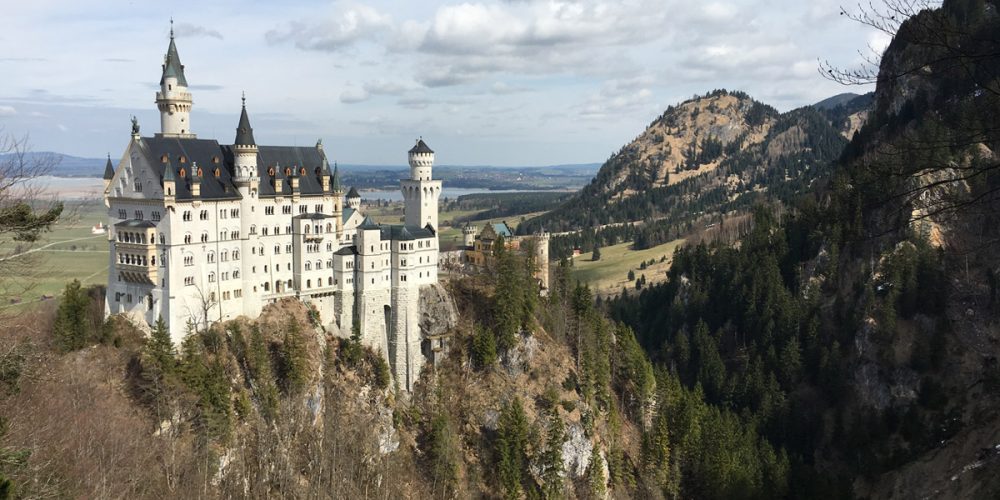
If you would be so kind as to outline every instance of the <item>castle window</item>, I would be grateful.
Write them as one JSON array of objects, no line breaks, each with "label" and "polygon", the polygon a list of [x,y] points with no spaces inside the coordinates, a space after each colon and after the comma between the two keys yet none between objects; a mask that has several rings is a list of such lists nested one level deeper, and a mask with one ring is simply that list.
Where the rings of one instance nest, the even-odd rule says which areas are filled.
[{"label": "castle window", "polygon": [[312,284],[311,286],[311,280],[307,280],[306,287],[307,288],[311,288]]},{"label": "castle window", "polygon": [[316,204],[314,207],[316,213],[322,213],[323,211],[323,205],[321,204]]},{"label": "castle window", "polygon": [[194,277],[192,276],[187,276],[189,277],[185,277],[184,282],[185,285],[188,286],[194,285]]},{"label": "castle window", "polygon": [[124,209],[119,209],[118,213],[119,215],[119,217],[117,218],[123,219],[127,218],[127,211]]},{"label": "castle window", "polygon": [[275,245],[274,250],[274,254],[276,255],[280,254],[280,245]]},{"label": "castle window", "polygon": [[191,221],[192,219],[192,215],[190,211],[184,211],[182,215],[182,220],[185,221]]},{"label": "castle window", "polygon": [[332,277],[328,277],[328,286],[332,286],[334,283],[334,281]]},{"label": "castle window", "polygon": [[268,176],[273,177],[274,177],[275,173],[275,169],[273,167],[269,167],[267,171]]},{"label": "castle window", "polygon": [[203,175],[203,169],[200,167],[198,167],[197,170],[197,175],[198,177],[202,177]]},{"label": "castle window", "polygon": [[203,232],[201,236],[201,242],[203,243],[207,243],[208,241],[208,234],[207,232]]},{"label": "castle window", "polygon": [[167,154],[163,154],[161,157],[161,163],[167,163],[169,159]]},{"label": "castle window", "polygon": [[306,262],[304,266],[306,271],[310,271],[312,268],[312,266],[310,262]]},{"label": "castle window", "polygon": [[187,266],[193,266],[194,264],[194,259],[193,255],[185,255],[184,258],[184,265]]},{"label": "castle window", "polygon": [[285,253],[292,253],[292,245],[288,244],[286,244],[285,249]]},{"label": "castle window", "polygon": [[315,268],[318,270],[319,270],[323,268],[322,261],[317,260],[315,264]]},{"label": "castle window", "polygon": [[321,171],[320,167],[316,167],[314,170],[315,175],[318,176],[319,176]]},{"label": "castle window", "polygon": [[[218,156],[212,156],[212,158],[211,160],[213,164],[219,164],[220,160]],[[218,176],[218,174],[219,170],[217,168],[216,170],[216,176]]]},{"label": "castle window", "polygon": [[300,167],[299,174],[301,176],[305,176],[306,174],[306,170],[303,166],[301,169]]},{"label": "castle window", "polygon": [[254,235],[258,232],[257,231],[256,225],[251,225],[249,230],[249,234]]},{"label": "castle window", "polygon": [[290,176],[292,171],[290,168],[286,167],[284,171],[284,173],[286,177]]},{"label": "castle window", "polygon": [[[216,168],[214,171],[214,176],[218,178],[219,177],[220,177],[221,172],[219,168]],[[217,159],[213,158],[213,162],[217,163]]]},{"label": "castle window", "polygon": [[208,263],[214,263],[215,261],[215,253],[213,252],[209,252],[206,257]]},{"label": "castle window", "polygon": [[292,213],[292,209],[291,205],[286,205],[282,207],[282,213],[286,215],[290,215]]},{"label": "castle window", "polygon": [[220,261],[225,262],[226,262],[230,259],[228,259],[229,255],[227,250],[226,252],[225,250],[221,252],[220,257]]},{"label": "castle window", "polygon": [[265,215],[274,215],[274,206],[266,206],[265,209]]},{"label": "castle window", "polygon": [[160,221],[161,219],[161,215],[159,211],[156,211],[152,212],[152,220],[155,221]]},{"label": "castle window", "polygon": [[136,192],[142,192],[142,186],[141,182],[137,181],[136,181],[134,186]]},{"label": "castle window", "polygon": [[187,244],[191,243],[191,236],[190,234],[186,234],[184,237],[184,243]]},{"label": "castle window", "polygon": [[[233,291],[234,297],[238,298],[242,297],[242,291],[241,289],[237,289]],[[254,291],[256,291],[256,287],[254,287]]]},{"label": "castle window", "polygon": [[239,272],[238,270],[232,272],[232,278],[235,279],[239,278],[240,273]]},{"label": "castle window", "polygon": [[[179,157],[179,162],[183,164],[187,162],[187,158],[183,155],[182,155],[180,156]],[[200,171],[199,174],[197,175],[200,175]]]},{"label": "castle window", "polygon": [[298,209],[298,213],[300,214],[304,214],[308,212],[308,208],[307,205],[299,205]]},{"label": "castle window", "polygon": [[269,234],[269,230],[267,226],[263,226],[261,230],[262,230],[262,235],[266,236]]},{"label": "castle window", "polygon": [[208,282],[210,283],[214,283],[216,280],[216,276],[214,272],[210,272],[208,275]]},{"label": "castle window", "polygon": [[179,175],[181,178],[185,178],[186,176],[186,170],[185,168],[181,168],[179,171]]},{"label": "castle window", "polygon": [[202,210],[200,213],[200,220],[207,220],[209,219],[209,215],[207,210]]},{"label": "castle window", "polygon": [[147,306],[148,310],[152,310],[153,308],[153,299],[151,295],[147,295]]}]

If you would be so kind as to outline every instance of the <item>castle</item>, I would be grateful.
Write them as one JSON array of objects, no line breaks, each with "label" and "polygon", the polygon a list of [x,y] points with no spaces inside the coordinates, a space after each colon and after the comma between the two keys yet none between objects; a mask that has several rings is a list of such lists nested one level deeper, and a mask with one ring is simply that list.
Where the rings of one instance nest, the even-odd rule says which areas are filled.
[{"label": "castle", "polygon": [[256,144],[244,98],[233,144],[195,137],[190,120],[193,101],[171,30],[156,102],[161,118],[161,132],[144,138],[134,117],[131,139],[115,169],[109,157],[106,168],[104,197],[109,219],[110,262],[105,314],[124,314],[149,326],[163,317],[176,344],[192,329],[241,316],[258,317],[265,305],[293,296],[315,307],[322,322],[345,337],[357,328],[363,343],[384,354],[399,388],[410,391],[431,348],[420,329],[420,297],[438,282],[438,201],[443,184],[432,177],[434,153],[421,138],[408,152],[410,177],[399,182],[405,201],[405,224],[382,226],[360,212],[360,198],[353,189],[346,198],[336,165],[332,171],[321,141],[313,147],[268,146]]}]

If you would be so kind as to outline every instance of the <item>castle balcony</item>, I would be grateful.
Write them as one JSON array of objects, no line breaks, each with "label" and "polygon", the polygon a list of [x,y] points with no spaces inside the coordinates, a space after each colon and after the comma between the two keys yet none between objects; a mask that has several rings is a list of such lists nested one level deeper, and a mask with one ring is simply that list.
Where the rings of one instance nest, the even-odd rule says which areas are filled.
[{"label": "castle balcony", "polygon": [[124,282],[140,284],[155,285],[158,281],[159,277],[158,268],[154,266],[135,264],[115,263],[115,270]]}]

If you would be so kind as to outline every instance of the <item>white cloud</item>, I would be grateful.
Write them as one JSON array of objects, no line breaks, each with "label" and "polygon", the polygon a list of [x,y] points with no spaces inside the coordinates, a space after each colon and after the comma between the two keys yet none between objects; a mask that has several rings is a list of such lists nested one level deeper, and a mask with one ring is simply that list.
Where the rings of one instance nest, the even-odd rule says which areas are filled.
[{"label": "white cloud", "polygon": [[343,91],[340,95],[340,102],[347,104],[353,104],[363,102],[369,99],[370,95],[367,91],[363,89],[350,88]]},{"label": "white cloud", "polygon": [[17,114],[17,110],[13,106],[5,105],[0,105],[0,116],[12,116]]},{"label": "white cloud", "polygon": [[215,38],[222,41],[224,38],[220,31],[202,26],[186,23],[178,23],[175,28],[175,35],[179,38],[189,38],[206,37]]},{"label": "white cloud", "polygon": [[291,41],[299,48],[324,51],[337,51],[349,47],[362,40],[371,40],[392,27],[392,22],[390,17],[369,6],[361,5],[352,5],[343,8],[339,8],[330,16],[318,21],[306,20],[290,22],[285,28],[269,30],[265,35],[267,42],[274,44]]}]

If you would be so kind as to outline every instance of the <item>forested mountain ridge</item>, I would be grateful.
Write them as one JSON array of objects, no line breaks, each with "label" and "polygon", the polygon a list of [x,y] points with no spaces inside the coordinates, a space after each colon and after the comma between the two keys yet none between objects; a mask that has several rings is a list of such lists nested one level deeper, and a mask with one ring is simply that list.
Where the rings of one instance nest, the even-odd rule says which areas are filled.
[{"label": "forested mountain ridge", "polygon": [[916,12],[896,30],[891,17],[871,17],[896,34],[871,80],[878,85],[871,113],[829,172],[829,182],[817,183],[778,217],[763,205],[755,211],[753,229],[741,236],[739,247],[697,245],[677,252],[666,283],[609,302],[610,316],[632,327],[656,365],[677,374],[684,386],[702,389],[708,402],[733,411],[790,460],[788,486],[795,496],[810,498],[995,498],[1000,489],[1000,371],[996,361],[1000,356],[1000,233],[995,216],[1000,206],[1000,18],[997,1],[950,0],[937,9]]},{"label": "forested mountain ridge", "polygon": [[542,228],[557,232],[588,228],[611,223],[645,222],[641,239],[652,244],[685,233],[694,221],[715,221],[718,215],[747,210],[763,198],[785,200],[805,190],[814,179],[823,176],[846,142],[843,136],[851,129],[851,117],[863,112],[863,99],[828,110],[805,106],[782,114],[740,92],[718,90],[669,108],[638,137],[615,154],[602,166],[597,175],[577,196],[558,209],[522,224],[518,231],[529,232]]}]

